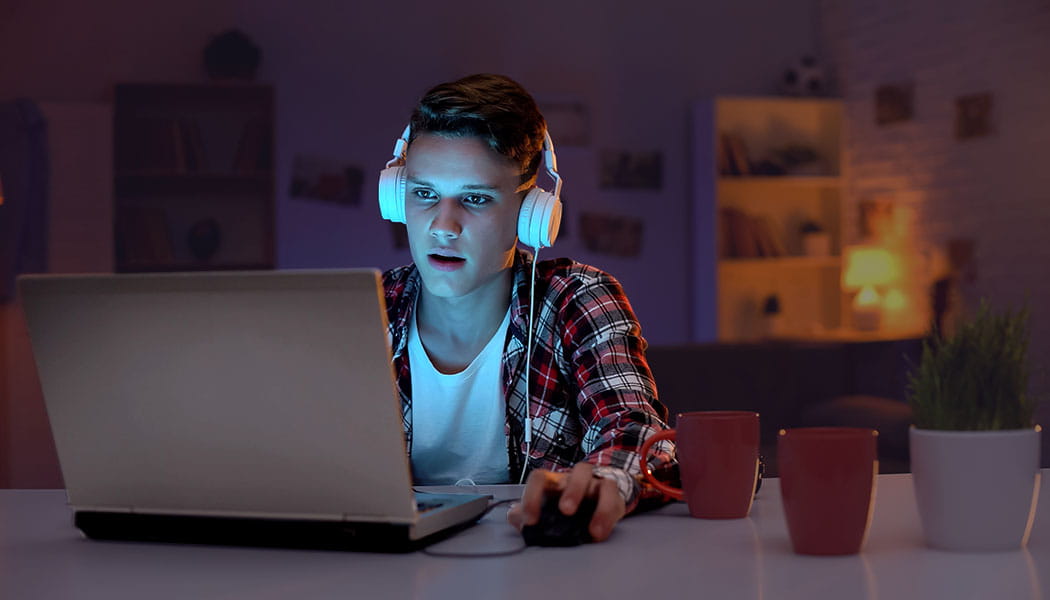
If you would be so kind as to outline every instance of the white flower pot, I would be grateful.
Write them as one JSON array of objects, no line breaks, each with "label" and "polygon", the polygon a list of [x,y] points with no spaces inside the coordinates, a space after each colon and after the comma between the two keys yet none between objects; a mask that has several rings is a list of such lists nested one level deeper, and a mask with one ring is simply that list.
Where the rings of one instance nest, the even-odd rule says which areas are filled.
[{"label": "white flower pot", "polygon": [[976,552],[1020,549],[1026,544],[1034,519],[1040,481],[1040,427],[1030,429],[997,431],[946,431],[911,428],[909,433],[912,474],[917,504],[927,545],[938,549]]}]

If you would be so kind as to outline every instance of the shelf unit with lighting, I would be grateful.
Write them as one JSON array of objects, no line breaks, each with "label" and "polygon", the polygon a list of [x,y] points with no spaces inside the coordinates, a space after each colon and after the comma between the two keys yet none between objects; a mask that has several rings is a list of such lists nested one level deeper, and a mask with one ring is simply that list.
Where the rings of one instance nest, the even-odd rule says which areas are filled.
[{"label": "shelf unit with lighting", "polygon": [[[697,103],[693,108],[692,171],[692,332],[694,341],[740,341],[772,336],[816,340],[843,327],[843,298],[841,288],[843,242],[842,103],[837,99],[774,97],[720,97]],[[801,234],[804,223],[817,223],[825,236],[822,250],[807,250]],[[775,331],[762,314],[768,297],[777,297],[780,311]]]}]

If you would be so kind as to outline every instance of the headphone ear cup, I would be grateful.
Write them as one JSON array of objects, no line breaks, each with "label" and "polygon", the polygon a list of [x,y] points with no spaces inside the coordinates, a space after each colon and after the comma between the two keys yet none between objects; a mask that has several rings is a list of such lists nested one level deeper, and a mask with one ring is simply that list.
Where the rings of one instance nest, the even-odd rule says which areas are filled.
[{"label": "headphone ear cup", "polygon": [[392,166],[382,170],[380,174],[378,193],[380,209],[382,218],[398,223],[405,223],[406,175],[406,169],[402,166]]},{"label": "headphone ear cup", "polygon": [[562,208],[560,200],[552,194],[538,187],[533,187],[525,197],[519,211],[517,230],[519,241],[525,245],[537,249],[551,246],[557,238],[560,226]]}]

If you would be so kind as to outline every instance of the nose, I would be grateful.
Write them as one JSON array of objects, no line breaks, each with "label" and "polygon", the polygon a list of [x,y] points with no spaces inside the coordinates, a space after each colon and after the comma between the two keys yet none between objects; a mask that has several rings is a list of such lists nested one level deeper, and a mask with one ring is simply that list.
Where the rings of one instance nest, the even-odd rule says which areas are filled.
[{"label": "nose", "polygon": [[430,225],[430,232],[433,237],[441,239],[449,240],[458,238],[462,230],[461,219],[461,208],[458,202],[451,198],[445,198],[439,202],[433,219]]}]

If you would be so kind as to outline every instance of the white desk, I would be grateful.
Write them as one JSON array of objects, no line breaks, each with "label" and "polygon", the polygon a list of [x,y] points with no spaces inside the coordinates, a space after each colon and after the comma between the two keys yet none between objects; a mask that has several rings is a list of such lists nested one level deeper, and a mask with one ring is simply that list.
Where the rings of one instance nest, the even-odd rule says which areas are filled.
[{"label": "white desk", "polygon": [[[682,503],[624,520],[608,542],[572,548],[529,548],[517,555],[495,558],[439,558],[420,553],[395,555],[85,541],[73,527],[63,491],[0,490],[0,599],[67,598],[192,598],[196,599],[331,598],[478,598],[549,600],[565,598],[702,599],[869,599],[946,598],[954,600],[1044,598],[1050,587],[1050,472],[1044,469],[1040,507],[1026,551],[963,555],[924,548],[909,474],[879,476],[873,523],[864,549],[859,556],[826,558],[796,556],[790,549],[776,480],[766,480],[748,520],[714,521],[689,519]],[[435,552],[508,550],[520,545],[520,536],[505,523],[505,507],[498,507],[476,526],[430,548]]]}]

